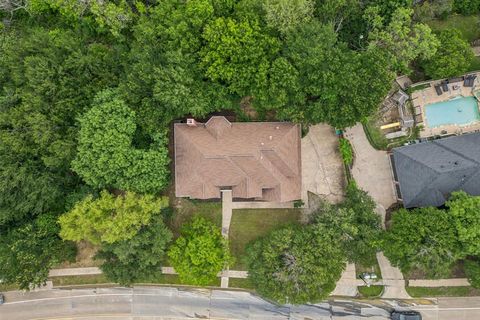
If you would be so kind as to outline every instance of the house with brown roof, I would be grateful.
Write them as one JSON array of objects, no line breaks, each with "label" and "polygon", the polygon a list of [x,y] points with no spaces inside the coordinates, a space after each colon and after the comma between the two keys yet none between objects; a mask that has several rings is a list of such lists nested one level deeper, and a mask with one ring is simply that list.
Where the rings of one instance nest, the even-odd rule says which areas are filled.
[{"label": "house with brown roof", "polygon": [[214,116],[205,123],[199,123],[190,118],[186,123],[175,123],[174,128],[175,160],[175,188],[176,196],[203,199],[221,198],[221,190],[230,189],[234,198],[284,202],[300,199],[301,195],[301,131],[299,125],[285,122],[229,122],[224,116]]}]

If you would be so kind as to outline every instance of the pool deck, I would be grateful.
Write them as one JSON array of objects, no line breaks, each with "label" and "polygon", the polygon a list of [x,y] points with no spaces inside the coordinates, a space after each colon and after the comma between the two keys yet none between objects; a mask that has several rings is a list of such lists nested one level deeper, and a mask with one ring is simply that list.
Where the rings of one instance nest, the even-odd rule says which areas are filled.
[{"label": "pool deck", "polygon": [[[461,125],[447,125],[436,127],[428,127],[428,118],[426,117],[425,108],[426,105],[445,101],[455,97],[462,96],[466,97],[473,96],[473,88],[477,90],[479,89],[478,74],[473,87],[463,87],[463,82],[459,82],[451,84],[448,83],[449,91],[439,96],[435,90],[434,85],[440,82],[440,81],[431,82],[431,87],[413,92],[411,96],[412,103],[414,107],[414,114],[418,113],[419,108],[424,122],[417,122],[417,125],[423,125],[423,129],[420,133],[420,137],[423,138],[440,135],[460,134],[480,130],[480,121],[470,124],[459,126]],[[454,90],[453,86],[458,84],[459,88]]]}]

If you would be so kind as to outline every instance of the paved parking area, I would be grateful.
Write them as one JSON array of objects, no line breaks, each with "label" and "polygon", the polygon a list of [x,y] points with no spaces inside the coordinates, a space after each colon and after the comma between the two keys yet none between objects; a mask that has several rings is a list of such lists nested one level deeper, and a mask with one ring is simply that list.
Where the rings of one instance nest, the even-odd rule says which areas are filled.
[{"label": "paved parking area", "polygon": [[308,134],[301,140],[302,148],[302,199],[306,205],[308,202],[308,192],[314,193],[331,202],[337,203],[343,200],[345,179],[343,164],[338,148],[338,138],[335,134],[334,130],[331,126],[324,124],[319,124],[314,126],[310,127]]}]

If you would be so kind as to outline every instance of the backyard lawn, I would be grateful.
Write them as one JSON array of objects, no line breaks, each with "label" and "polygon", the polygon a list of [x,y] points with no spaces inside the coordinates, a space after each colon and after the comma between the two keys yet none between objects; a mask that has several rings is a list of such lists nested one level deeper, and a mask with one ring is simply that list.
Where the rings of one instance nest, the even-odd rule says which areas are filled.
[{"label": "backyard lawn", "polygon": [[458,29],[461,33],[464,39],[470,42],[480,38],[480,16],[478,15],[467,16],[457,15],[450,15],[447,19],[441,20],[433,20],[426,23],[431,27],[434,32],[439,32],[446,29],[454,28]]},{"label": "backyard lawn", "polygon": [[229,234],[229,243],[232,254],[235,258],[235,262],[231,269],[242,270],[247,269],[243,260],[245,252],[245,248],[248,243],[269,233],[270,231],[292,223],[299,224],[301,219],[301,209],[242,209],[233,211]]}]

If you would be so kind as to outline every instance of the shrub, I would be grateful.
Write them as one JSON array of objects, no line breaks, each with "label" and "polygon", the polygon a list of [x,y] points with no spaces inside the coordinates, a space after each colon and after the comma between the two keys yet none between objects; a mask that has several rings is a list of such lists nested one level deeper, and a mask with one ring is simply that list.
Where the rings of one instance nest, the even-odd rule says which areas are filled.
[{"label": "shrub", "polygon": [[353,151],[352,147],[350,143],[347,139],[343,138],[340,138],[339,143],[339,149],[343,160],[345,164],[350,165],[353,163]]},{"label": "shrub", "polygon": [[464,266],[466,275],[472,287],[476,288],[480,288],[480,261],[476,260],[466,260]]}]

